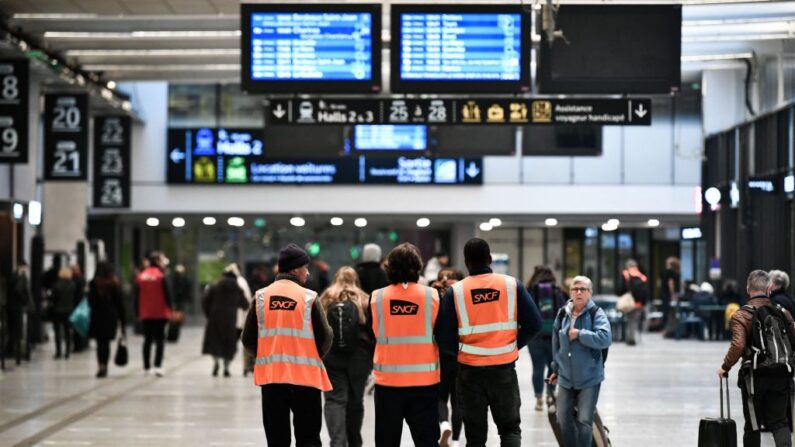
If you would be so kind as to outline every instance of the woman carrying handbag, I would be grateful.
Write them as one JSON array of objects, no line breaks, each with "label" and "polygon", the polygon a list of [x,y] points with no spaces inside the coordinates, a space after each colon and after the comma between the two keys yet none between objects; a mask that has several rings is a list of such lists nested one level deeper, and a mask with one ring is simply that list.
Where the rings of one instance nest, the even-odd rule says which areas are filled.
[{"label": "woman carrying handbag", "polygon": [[[107,377],[111,343],[115,338],[119,328],[116,324],[121,323],[121,337],[117,351],[117,357],[124,357],[118,350],[126,350],[125,342],[126,338],[124,306],[123,306],[121,285],[113,270],[113,266],[107,260],[97,264],[96,275],[89,285],[89,291],[88,298],[91,309],[91,320],[88,335],[96,340],[97,346],[98,371],[95,377],[100,378]],[[116,361],[118,365],[121,358],[117,358]]]}]

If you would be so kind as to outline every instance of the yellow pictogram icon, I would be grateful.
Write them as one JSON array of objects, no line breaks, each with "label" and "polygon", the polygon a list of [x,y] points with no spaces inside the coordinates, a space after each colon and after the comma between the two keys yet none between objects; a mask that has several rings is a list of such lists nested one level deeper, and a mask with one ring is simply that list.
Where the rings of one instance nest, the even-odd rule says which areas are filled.
[{"label": "yellow pictogram icon", "polygon": [[510,113],[509,117],[509,121],[513,123],[524,123],[528,122],[528,109],[525,103],[510,103],[509,107]]},{"label": "yellow pictogram icon", "polygon": [[552,105],[550,101],[533,101],[532,106],[532,121],[535,123],[550,123],[552,120]]},{"label": "yellow pictogram icon", "polygon": [[489,107],[487,114],[487,122],[504,122],[505,118],[505,112],[502,106],[498,104],[494,104]]},{"label": "yellow pictogram icon", "polygon": [[463,105],[462,112],[462,121],[470,123],[477,123],[481,122],[481,111],[479,105],[474,101],[468,101]]}]

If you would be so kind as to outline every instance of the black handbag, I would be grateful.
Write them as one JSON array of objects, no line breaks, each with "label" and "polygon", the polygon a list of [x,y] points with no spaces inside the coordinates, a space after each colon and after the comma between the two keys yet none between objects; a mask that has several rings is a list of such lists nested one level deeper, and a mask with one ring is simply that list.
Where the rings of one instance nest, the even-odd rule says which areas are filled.
[{"label": "black handbag", "polygon": [[126,344],[126,340],[124,337],[120,337],[117,343],[117,346],[114,358],[115,365],[122,367],[127,365],[129,359],[128,350]]}]

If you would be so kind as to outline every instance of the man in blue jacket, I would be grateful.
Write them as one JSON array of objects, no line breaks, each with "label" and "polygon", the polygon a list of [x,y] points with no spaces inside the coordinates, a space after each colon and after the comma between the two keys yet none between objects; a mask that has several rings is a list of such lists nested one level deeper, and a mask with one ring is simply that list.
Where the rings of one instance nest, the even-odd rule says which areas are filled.
[{"label": "man in blue jacket", "polygon": [[566,447],[592,447],[592,426],[601,383],[604,379],[603,351],[610,346],[612,338],[610,324],[604,311],[591,300],[592,290],[592,281],[584,276],[578,276],[573,279],[570,291],[572,299],[560,312],[555,321],[552,340],[553,346],[553,373],[548,381],[552,384],[559,383],[557,410],[557,419],[562,431]]}]

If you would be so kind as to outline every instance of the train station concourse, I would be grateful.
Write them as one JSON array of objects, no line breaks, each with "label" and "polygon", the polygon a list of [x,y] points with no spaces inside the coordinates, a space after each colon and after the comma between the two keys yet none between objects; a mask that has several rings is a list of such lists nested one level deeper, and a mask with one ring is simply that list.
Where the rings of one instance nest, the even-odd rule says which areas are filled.
[{"label": "train station concourse", "polygon": [[332,0],[4,0],[0,2],[0,446],[290,446],[706,446],[791,446],[795,395],[795,302],[790,278],[795,249],[795,1],[727,0]]}]

